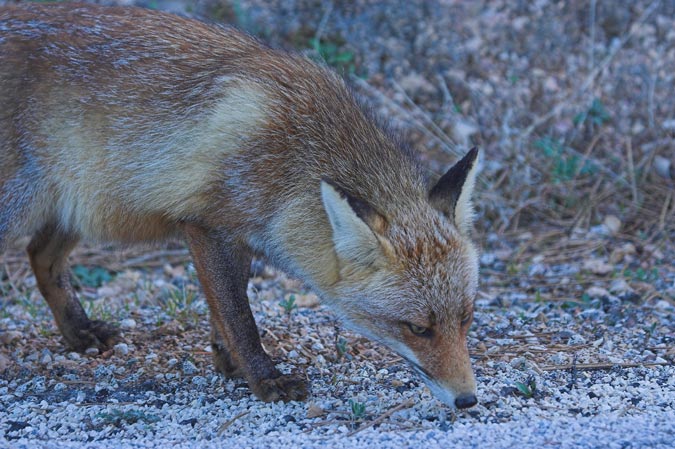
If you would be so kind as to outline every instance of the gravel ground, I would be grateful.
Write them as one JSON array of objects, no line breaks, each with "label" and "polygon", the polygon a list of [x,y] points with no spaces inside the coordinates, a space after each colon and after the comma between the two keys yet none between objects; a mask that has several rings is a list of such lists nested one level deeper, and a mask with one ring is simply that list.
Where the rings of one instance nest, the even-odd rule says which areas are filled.
[{"label": "gravel ground", "polygon": [[[167,446],[177,448],[231,448],[265,447],[276,448],[352,448],[366,445],[379,448],[398,448],[421,444],[430,448],[442,447],[519,448],[636,448],[673,448],[673,428],[667,428],[675,417],[672,411],[664,415],[654,415],[626,416],[608,415],[601,418],[556,418],[554,422],[543,419],[539,416],[522,416],[530,419],[504,424],[487,424],[459,423],[448,431],[427,430],[386,432],[370,430],[351,437],[343,435],[323,437],[308,436],[300,431],[288,430],[279,431],[260,437],[234,435],[220,438],[215,441],[200,441],[197,445],[193,439],[159,438],[141,439],[114,443],[115,448],[138,448]],[[112,447],[109,441],[86,443],[43,441],[18,440],[11,442],[11,448],[32,448],[38,446],[45,449],[60,448],[74,448],[106,449]]]},{"label": "gravel ground", "polygon": [[[455,414],[436,401],[401,359],[378,345],[341,329],[332,314],[296,281],[256,263],[249,293],[265,346],[279,362],[280,370],[304,369],[312,384],[312,396],[307,403],[266,404],[254,399],[243,381],[223,379],[213,372],[210,361],[206,308],[189,263],[166,263],[163,250],[156,253],[162,268],[122,271],[99,287],[80,286],[86,307],[93,316],[119,322],[124,340],[108,353],[75,354],[64,349],[46,306],[41,302],[28,269],[16,261],[15,285],[29,299],[7,303],[0,325],[0,443],[2,447],[157,447],[164,444],[206,447],[350,447],[368,442],[376,447],[399,447],[403,442],[474,447],[622,447],[673,447],[675,408],[675,374],[673,345],[675,272],[664,254],[633,250],[632,244],[606,237],[586,238],[583,242],[603,249],[578,262],[559,262],[560,254],[571,251],[575,241],[551,256],[519,255],[526,262],[515,263],[518,246],[508,250],[501,244],[482,254],[483,286],[469,343],[479,384],[479,406]],[[648,263],[661,256],[659,267],[650,277],[630,278],[626,269]],[[279,302],[293,296],[299,308],[287,313]],[[95,272],[75,268],[87,283]],[[91,250],[82,249],[74,258],[91,257]],[[4,257],[11,262],[20,259],[11,252]],[[607,267],[622,276],[607,276]],[[557,300],[543,300],[553,293]]]}]

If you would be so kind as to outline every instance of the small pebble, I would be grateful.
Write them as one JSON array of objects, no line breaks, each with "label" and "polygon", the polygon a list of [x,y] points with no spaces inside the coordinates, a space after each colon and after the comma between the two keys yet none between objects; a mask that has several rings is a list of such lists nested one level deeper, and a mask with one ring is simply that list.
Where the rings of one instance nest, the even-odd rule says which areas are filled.
[{"label": "small pebble", "polygon": [[125,343],[118,343],[113,347],[115,355],[122,356],[128,355],[129,353],[129,346]]},{"label": "small pebble", "polygon": [[10,366],[10,362],[9,358],[4,355],[5,354],[0,354],[0,373],[2,373],[6,368]]},{"label": "small pebble", "polygon": [[7,345],[17,340],[21,337],[22,333],[17,331],[3,331],[5,332],[0,332],[0,341],[3,345]]},{"label": "small pebble", "polygon": [[194,376],[192,379],[192,384],[199,386],[203,386],[207,385],[207,380],[205,377],[201,376]]},{"label": "small pebble", "polygon": [[610,283],[609,291],[616,295],[619,295],[626,292],[632,292],[632,289],[626,280],[622,279],[615,279]]},{"label": "small pebble", "polygon": [[191,361],[187,360],[185,360],[182,365],[182,370],[183,374],[188,375],[192,375],[198,372],[198,370],[196,366]]},{"label": "small pebble", "polygon": [[586,343],[586,339],[582,336],[578,334],[574,334],[568,339],[567,343],[569,346],[573,346],[582,345]]},{"label": "small pebble", "polygon": [[597,286],[592,286],[587,289],[585,293],[591,298],[600,298],[608,296],[609,294],[608,290],[604,288]]},{"label": "small pebble", "polygon": [[126,330],[132,329],[136,327],[136,322],[134,319],[128,318],[127,319],[123,319],[120,323],[120,328]]}]

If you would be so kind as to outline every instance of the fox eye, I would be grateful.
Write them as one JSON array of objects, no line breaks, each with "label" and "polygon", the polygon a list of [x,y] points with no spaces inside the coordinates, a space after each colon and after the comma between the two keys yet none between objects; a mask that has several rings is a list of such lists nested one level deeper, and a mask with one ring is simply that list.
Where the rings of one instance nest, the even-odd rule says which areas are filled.
[{"label": "fox eye", "polygon": [[420,326],[410,323],[408,323],[408,326],[413,334],[424,337],[430,337],[432,333],[431,329],[426,327]]},{"label": "fox eye", "polygon": [[463,316],[461,323],[462,328],[463,327],[466,326],[472,321],[473,315],[473,311],[471,311]]}]

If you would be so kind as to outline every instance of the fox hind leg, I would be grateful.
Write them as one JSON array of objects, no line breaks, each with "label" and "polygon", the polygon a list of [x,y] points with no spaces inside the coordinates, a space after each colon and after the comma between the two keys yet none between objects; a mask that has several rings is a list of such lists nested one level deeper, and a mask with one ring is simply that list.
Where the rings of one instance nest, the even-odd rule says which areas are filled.
[{"label": "fox hind leg", "polygon": [[36,278],[38,287],[53,313],[56,323],[66,342],[69,346],[78,351],[83,351],[90,347],[96,347],[102,350],[110,348],[114,343],[118,334],[117,329],[104,321],[90,320],[83,308],[71,283],[69,267],[67,259],[70,252],[78,242],[78,237],[63,232],[53,225],[49,225],[44,227],[34,235],[27,248],[32,268]]}]

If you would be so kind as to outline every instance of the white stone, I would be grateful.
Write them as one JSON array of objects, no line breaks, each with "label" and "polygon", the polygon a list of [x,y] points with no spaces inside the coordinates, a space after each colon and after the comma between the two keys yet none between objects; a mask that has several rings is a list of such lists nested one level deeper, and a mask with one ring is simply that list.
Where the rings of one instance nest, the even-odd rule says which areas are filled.
[{"label": "white stone", "polygon": [[129,346],[125,343],[119,343],[114,346],[114,351],[115,355],[121,356],[128,355],[129,353]]},{"label": "white stone", "polygon": [[122,320],[120,323],[120,328],[123,329],[132,329],[136,327],[136,321],[130,318],[129,318]]},{"label": "white stone", "polygon": [[600,298],[604,297],[609,296],[609,292],[604,288],[597,286],[590,286],[586,291],[586,293],[589,297],[594,298]]}]

